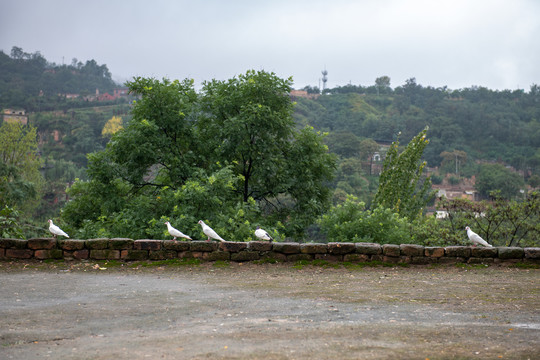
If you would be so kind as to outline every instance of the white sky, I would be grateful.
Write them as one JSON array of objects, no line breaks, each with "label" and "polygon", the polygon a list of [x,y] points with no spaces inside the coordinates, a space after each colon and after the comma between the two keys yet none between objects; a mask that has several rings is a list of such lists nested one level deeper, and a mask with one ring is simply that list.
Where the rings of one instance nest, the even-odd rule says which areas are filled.
[{"label": "white sky", "polygon": [[417,83],[426,86],[460,89],[476,85],[496,89],[529,89],[531,84],[540,84],[540,0],[261,0],[175,0],[0,0],[0,49],[9,55],[14,45],[29,53],[39,51],[50,62],[70,64],[73,57],[83,62],[93,59],[109,68],[115,80],[122,81],[135,76],[176,79],[193,78],[198,88],[203,81],[214,79],[225,80],[251,69],[271,71],[284,78],[292,76],[297,90],[307,85],[318,86],[323,68],[328,70],[328,88],[350,84],[357,85],[373,85],[376,78],[385,75],[390,77],[392,88],[405,84],[405,80],[414,77]]}]

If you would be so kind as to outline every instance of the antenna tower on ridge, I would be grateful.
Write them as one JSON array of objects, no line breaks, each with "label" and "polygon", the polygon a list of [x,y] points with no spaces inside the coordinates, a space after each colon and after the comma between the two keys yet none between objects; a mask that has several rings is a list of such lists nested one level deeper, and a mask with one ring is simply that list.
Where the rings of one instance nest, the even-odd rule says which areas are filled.
[{"label": "antenna tower on ridge", "polygon": [[323,77],[322,78],[323,86],[322,91],[324,92],[325,88],[326,90],[327,77],[328,71],[327,73],[326,67],[322,72]]}]

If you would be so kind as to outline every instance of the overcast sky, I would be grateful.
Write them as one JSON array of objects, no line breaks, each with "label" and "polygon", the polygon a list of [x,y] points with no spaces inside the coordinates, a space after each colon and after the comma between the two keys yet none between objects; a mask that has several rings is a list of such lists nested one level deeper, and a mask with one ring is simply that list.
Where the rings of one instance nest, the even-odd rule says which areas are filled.
[{"label": "overcast sky", "polygon": [[292,76],[296,90],[305,86],[319,86],[322,69],[328,70],[328,87],[355,85],[373,85],[376,78],[385,75],[390,77],[393,88],[404,84],[406,80],[415,77],[417,83],[426,86],[460,89],[475,85],[496,89],[529,89],[531,84],[540,84],[540,0],[276,0],[272,1],[242,0],[166,0],[0,0],[0,49],[9,55],[12,47],[17,46],[29,53],[38,51],[50,62],[70,64],[74,57],[83,62],[92,59],[107,65],[115,80],[123,81],[135,76],[176,79],[193,78],[198,87],[204,81],[214,79],[225,80],[252,69],[273,72],[282,77]]}]

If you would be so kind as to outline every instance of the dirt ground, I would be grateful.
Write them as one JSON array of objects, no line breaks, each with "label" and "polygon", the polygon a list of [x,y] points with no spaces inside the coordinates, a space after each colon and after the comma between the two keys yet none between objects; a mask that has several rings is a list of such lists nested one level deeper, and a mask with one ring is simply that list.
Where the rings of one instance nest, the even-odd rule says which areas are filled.
[{"label": "dirt ground", "polygon": [[320,266],[300,264],[268,264],[208,263],[199,265],[157,264],[147,267],[143,264],[95,263],[47,263],[0,262],[0,359],[344,359],[540,359],[540,270],[503,267],[408,267]]}]

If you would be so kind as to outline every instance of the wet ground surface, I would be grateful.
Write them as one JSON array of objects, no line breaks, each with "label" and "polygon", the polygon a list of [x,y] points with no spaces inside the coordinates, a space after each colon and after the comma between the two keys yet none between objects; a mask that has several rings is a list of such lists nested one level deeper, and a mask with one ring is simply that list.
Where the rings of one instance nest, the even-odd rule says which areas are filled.
[{"label": "wet ground surface", "polygon": [[540,359],[540,270],[493,267],[483,269],[462,267],[418,268],[295,266],[291,264],[206,264],[195,266],[108,266],[104,263],[54,264],[0,263],[0,359],[293,359]]}]

